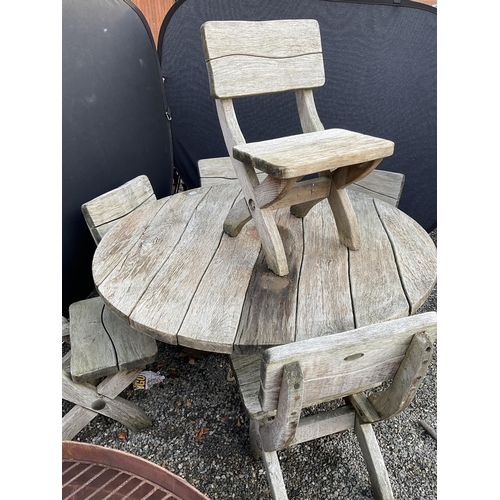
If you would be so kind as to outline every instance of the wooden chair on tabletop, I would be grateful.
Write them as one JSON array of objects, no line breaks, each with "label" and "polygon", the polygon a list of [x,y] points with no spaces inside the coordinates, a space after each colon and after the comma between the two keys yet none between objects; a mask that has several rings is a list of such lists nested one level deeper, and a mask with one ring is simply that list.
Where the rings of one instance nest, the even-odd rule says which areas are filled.
[{"label": "wooden chair on tabletop", "polygon": [[[62,398],[76,405],[62,418],[62,440],[70,440],[94,418],[99,414],[115,419],[131,430],[136,431],[152,426],[148,415],[136,405],[120,397],[120,393],[133,382],[146,365],[154,361],[157,354],[157,345],[155,339],[138,332],[112,313],[105,305],[99,296],[74,303],[69,308],[69,321],[63,317],[63,339],[69,335],[71,349],[63,358],[62,383]],[[115,223],[141,206],[157,200],[148,178],[143,175],[137,177],[121,186],[90,201],[82,206],[82,212],[92,235],[97,245]],[[97,386],[91,382],[105,377]]]},{"label": "wooden chair on tabletop", "polygon": [[[361,244],[356,217],[345,188],[365,177],[376,168],[383,158],[393,154],[394,142],[343,129],[324,129],[314,103],[313,89],[324,84],[325,79],[319,23],[312,19],[267,21],[208,21],[201,26],[201,35],[207,68],[211,95],[215,98],[220,125],[231,161],[241,186],[244,198],[234,206],[224,223],[224,231],[231,236],[237,236],[245,224],[253,218],[265,254],[268,267],[279,276],[287,275],[289,271],[283,243],[271,210],[287,207],[298,217],[304,217],[315,204],[326,198],[332,210],[341,242],[350,249],[357,250]],[[251,143],[247,143],[239,126],[233,102],[234,98],[279,92],[295,91],[299,117],[303,133],[291,136]],[[255,171],[263,172],[267,175],[261,183]],[[312,174],[319,174],[317,178],[301,180]]]},{"label": "wooden chair on tabletop", "polygon": [[[250,442],[254,457],[263,459],[272,498],[282,500],[288,498],[277,452],[290,446],[354,428],[368,471],[375,498],[387,500],[393,499],[389,476],[371,423],[389,419],[401,412],[411,403],[426,373],[433,351],[433,343],[437,336],[437,316],[435,311],[364,327],[359,329],[266,349],[261,355],[232,355],[232,362],[245,408],[250,418]],[[335,400],[346,397],[347,404],[330,411],[322,411],[301,419],[301,410],[317,404]],[[366,396],[363,392],[390,381],[390,385],[384,390]]]}]

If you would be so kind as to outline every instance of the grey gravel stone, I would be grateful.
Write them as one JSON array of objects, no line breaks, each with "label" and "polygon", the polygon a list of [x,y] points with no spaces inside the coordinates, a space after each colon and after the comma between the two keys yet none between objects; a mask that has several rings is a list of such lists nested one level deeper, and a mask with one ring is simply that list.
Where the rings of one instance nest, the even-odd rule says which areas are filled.
[{"label": "grey gravel stone", "polygon": [[[211,499],[269,499],[270,495],[262,462],[254,459],[250,451],[248,435],[249,422],[240,398],[236,382],[232,380],[229,357],[221,354],[197,352],[195,357],[183,348],[160,343],[157,361],[146,368],[166,376],[162,383],[144,391],[125,390],[122,396],[136,403],[149,414],[154,424],[150,429],[136,433],[128,431],[128,440],[119,439],[118,434],[126,430],[121,424],[99,415],[73,439],[125,451],[163,466],[185,479]],[[429,500],[437,499],[437,443],[418,422],[424,420],[437,431],[437,346],[428,372],[413,402],[402,414],[389,421],[373,424],[385,460],[395,497],[402,500],[422,499]],[[373,499],[368,473],[352,430],[286,449],[278,453],[290,499],[297,500],[320,499]],[[437,286],[419,311],[437,311]],[[63,401],[63,414],[72,407],[70,403]],[[430,234],[437,246],[437,229]],[[199,435],[204,427],[207,433]]]}]

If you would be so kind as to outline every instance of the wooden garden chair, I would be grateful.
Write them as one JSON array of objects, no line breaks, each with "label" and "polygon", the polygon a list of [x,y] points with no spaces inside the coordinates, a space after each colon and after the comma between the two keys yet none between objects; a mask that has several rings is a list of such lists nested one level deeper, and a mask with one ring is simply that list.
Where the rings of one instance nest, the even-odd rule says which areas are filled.
[{"label": "wooden garden chair", "polygon": [[[267,349],[260,355],[232,355],[232,362],[244,404],[250,418],[250,442],[254,456],[263,460],[273,499],[288,499],[277,451],[293,445],[354,428],[368,471],[376,499],[392,499],[393,495],[386,467],[371,423],[391,418],[405,409],[410,403],[424,377],[433,352],[433,343],[437,336],[437,316],[434,311],[344,332]],[[340,398],[346,398],[347,405],[301,418],[301,409]],[[389,381],[390,385],[384,390],[365,395],[365,391]]]},{"label": "wooden garden chair", "polygon": [[[207,66],[211,96],[215,97],[218,116],[227,149],[245,197],[230,212],[224,223],[224,231],[231,236],[236,236],[247,221],[253,218],[265,254],[268,267],[280,277],[288,274],[288,266],[282,241],[271,210],[290,206],[294,215],[304,217],[315,203],[327,198],[333,213],[341,242],[350,249],[359,249],[361,244],[356,217],[345,189],[349,185],[362,179],[375,169],[384,157],[392,155],[395,144],[387,140],[341,129],[324,129],[314,104],[313,89],[324,84],[325,80],[319,25],[316,20],[277,20],[273,21],[209,21],[201,26],[201,37]],[[239,126],[233,103],[233,98],[295,90],[298,111],[303,134],[251,143],[247,143]],[[268,175],[261,183],[255,171],[264,171]],[[318,178],[300,180],[311,174],[319,174]]]},{"label": "wooden garden chair", "polygon": [[[148,415],[136,405],[120,397],[120,393],[133,382],[146,365],[154,361],[157,354],[157,345],[154,339],[138,332],[116,316],[106,307],[100,297],[96,297],[71,304],[69,311],[69,322],[63,317],[63,337],[69,335],[71,350],[63,357],[62,386],[62,398],[76,405],[62,418],[62,440],[70,440],[99,413],[118,421],[131,430],[136,431],[152,426]],[[153,190],[148,178],[142,175],[125,184],[86,203],[81,208],[96,245],[100,242],[105,233],[118,221],[139,207],[156,200]],[[96,387],[92,382],[103,377],[105,378]]]}]

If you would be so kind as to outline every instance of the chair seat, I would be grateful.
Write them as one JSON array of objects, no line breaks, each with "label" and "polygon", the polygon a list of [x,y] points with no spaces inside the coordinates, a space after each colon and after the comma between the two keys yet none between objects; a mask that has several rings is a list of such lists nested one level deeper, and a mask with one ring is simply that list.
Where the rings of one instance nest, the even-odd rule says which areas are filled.
[{"label": "chair seat", "polygon": [[155,339],[136,331],[111,312],[104,304],[100,297],[75,302],[70,306],[71,376],[74,382],[86,382],[122,371],[145,366],[155,360],[157,353],[157,345]]},{"label": "chair seat", "polygon": [[392,141],[342,129],[330,129],[320,131],[234,146],[233,151],[234,158],[279,179],[290,179],[316,173],[384,158],[393,154],[394,145]]}]

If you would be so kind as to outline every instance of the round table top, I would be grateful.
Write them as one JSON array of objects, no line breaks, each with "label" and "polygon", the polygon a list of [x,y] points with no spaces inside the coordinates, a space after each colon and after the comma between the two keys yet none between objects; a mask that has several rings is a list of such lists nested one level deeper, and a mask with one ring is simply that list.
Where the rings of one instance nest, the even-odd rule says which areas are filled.
[{"label": "round table top", "polygon": [[139,208],[114,226],[104,237],[97,248],[93,261],[93,275],[98,292],[111,310],[134,328],[161,341],[207,351],[227,353],[247,353],[262,347],[268,347],[344,331],[412,314],[421,306],[435,285],[437,273],[437,249],[427,232],[412,219],[392,205],[353,191],[349,193],[358,221],[362,247],[354,252],[340,244],[334,219],[327,200],[320,201],[303,219],[294,217],[287,208],[274,212],[287,255],[290,274],[279,278],[267,268],[253,220],[248,223],[237,237],[231,238],[223,232],[223,223],[230,208],[241,195],[239,184],[229,183],[182,192]]}]

